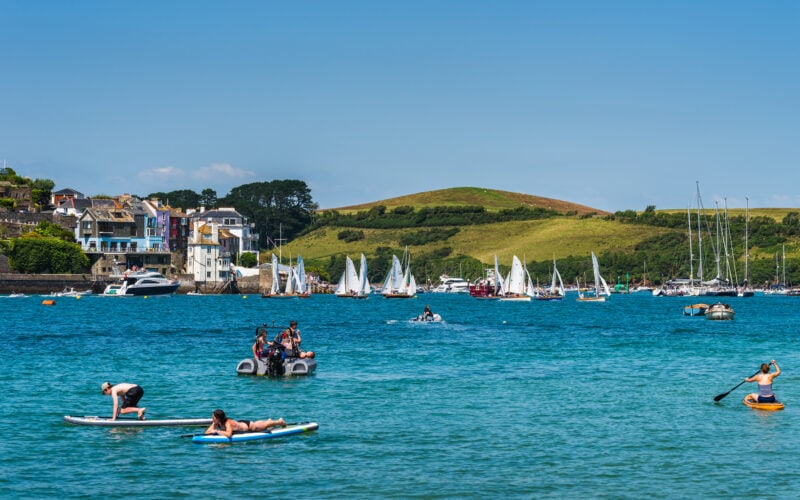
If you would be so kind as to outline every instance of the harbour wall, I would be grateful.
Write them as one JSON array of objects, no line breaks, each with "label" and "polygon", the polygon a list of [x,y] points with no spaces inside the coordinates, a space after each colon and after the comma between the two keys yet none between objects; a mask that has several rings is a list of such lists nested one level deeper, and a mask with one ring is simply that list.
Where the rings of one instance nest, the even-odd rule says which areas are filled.
[{"label": "harbour wall", "polygon": [[[0,273],[0,294],[20,293],[29,294],[49,294],[53,292],[59,292],[67,288],[73,288],[77,291],[83,291],[91,289],[94,294],[102,293],[107,285],[117,280],[107,276],[87,274],[40,274]],[[231,293],[231,287],[214,286],[209,283],[196,284],[192,274],[182,274],[175,277],[181,283],[177,293],[185,293],[198,290],[204,293]],[[253,277],[239,277],[236,282],[236,290],[240,293],[254,294],[259,292],[259,276]]]}]

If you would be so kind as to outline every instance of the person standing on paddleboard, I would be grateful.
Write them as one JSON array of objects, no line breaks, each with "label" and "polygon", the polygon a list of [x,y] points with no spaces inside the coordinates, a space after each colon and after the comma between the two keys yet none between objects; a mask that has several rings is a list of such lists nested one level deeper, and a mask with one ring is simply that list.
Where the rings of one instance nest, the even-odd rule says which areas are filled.
[{"label": "person standing on paddleboard", "polygon": [[[145,416],[146,408],[138,408],[138,404],[141,398],[144,394],[144,390],[140,386],[130,383],[121,383],[113,385],[108,382],[104,382],[101,386],[103,395],[110,395],[113,400],[113,409],[112,420],[116,420],[119,414],[123,414],[136,412],[139,420],[145,420]],[[120,397],[123,401],[120,409],[119,402]]]},{"label": "person standing on paddleboard", "polygon": [[[780,375],[781,371],[774,358],[770,363],[771,364],[762,363],[761,368],[761,372],[751,377],[745,378],[746,382],[758,382],[758,393],[752,393],[749,397],[753,402],[766,403],[770,403],[777,402],[772,387],[772,383],[774,378]],[[777,370],[773,373],[769,373],[770,368],[770,364],[774,365]]]}]

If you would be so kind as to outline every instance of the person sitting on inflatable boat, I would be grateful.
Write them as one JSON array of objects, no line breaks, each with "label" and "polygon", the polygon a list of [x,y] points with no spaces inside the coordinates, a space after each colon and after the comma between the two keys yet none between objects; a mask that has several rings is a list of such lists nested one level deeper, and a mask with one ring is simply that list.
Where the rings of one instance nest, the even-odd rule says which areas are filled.
[{"label": "person sitting on inflatable boat", "polygon": [[430,305],[425,305],[424,312],[423,310],[422,320],[425,321],[430,321],[434,320],[434,315],[431,310],[429,306]]},{"label": "person sitting on inflatable boat", "polygon": [[265,323],[264,326],[256,328],[256,338],[254,343],[252,347],[253,354],[255,358],[266,357],[267,353],[266,351],[267,343],[266,339],[267,329]]},{"label": "person sitting on inflatable boat", "polygon": [[289,327],[280,333],[275,337],[274,344],[282,346],[285,357],[314,358],[315,356],[314,352],[310,351],[306,352],[300,350],[300,345],[302,341],[299,329],[297,329],[297,321],[292,320]]},{"label": "person sitting on inflatable boat", "polygon": [[[745,378],[746,382],[758,382],[758,393],[752,393],[749,397],[753,402],[766,403],[771,403],[776,402],[776,399],[772,389],[772,383],[774,378],[780,375],[781,371],[774,359],[769,363],[771,364],[762,363],[761,368],[761,372],[751,377]],[[773,373],[769,373],[770,368],[770,364],[774,365],[777,370]]]}]

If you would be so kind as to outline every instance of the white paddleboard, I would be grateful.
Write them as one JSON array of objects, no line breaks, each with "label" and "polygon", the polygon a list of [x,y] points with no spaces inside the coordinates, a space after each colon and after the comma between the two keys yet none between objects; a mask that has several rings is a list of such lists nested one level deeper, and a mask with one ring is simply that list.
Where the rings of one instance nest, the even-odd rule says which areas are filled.
[{"label": "white paddleboard", "polygon": [[212,418],[176,419],[142,420],[136,418],[120,417],[113,421],[111,417],[95,416],[64,416],[64,422],[80,425],[114,427],[143,427],[166,426],[209,426],[212,422]]}]

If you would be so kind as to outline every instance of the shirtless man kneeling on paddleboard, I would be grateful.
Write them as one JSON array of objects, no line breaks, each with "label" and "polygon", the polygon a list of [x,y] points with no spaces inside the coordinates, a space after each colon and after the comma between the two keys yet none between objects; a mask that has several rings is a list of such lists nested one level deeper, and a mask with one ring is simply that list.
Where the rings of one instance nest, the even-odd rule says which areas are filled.
[{"label": "shirtless man kneeling on paddleboard", "polygon": [[205,434],[218,434],[230,438],[234,432],[260,432],[266,430],[271,427],[285,427],[287,424],[283,418],[276,420],[271,419],[254,421],[244,420],[237,421],[227,417],[224,411],[220,409],[215,409],[212,415],[212,424],[205,432]]},{"label": "shirtless man kneeling on paddleboard", "polygon": [[[144,394],[143,390],[140,386],[130,383],[121,383],[113,385],[108,382],[104,382],[101,386],[103,395],[110,395],[113,400],[113,413],[112,420],[116,420],[119,414],[123,414],[136,412],[139,420],[145,420],[145,416],[146,408],[138,408],[139,401]],[[120,409],[118,401],[120,397],[123,401]]]}]

